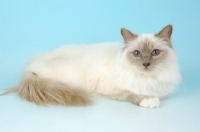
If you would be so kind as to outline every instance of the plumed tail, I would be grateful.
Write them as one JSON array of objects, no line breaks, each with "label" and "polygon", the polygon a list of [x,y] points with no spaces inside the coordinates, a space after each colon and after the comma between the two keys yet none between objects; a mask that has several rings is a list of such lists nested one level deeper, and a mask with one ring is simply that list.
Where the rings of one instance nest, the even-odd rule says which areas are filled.
[{"label": "plumed tail", "polygon": [[45,105],[49,104],[60,105],[74,105],[72,106],[82,105],[82,106],[90,104],[91,100],[90,102],[89,95],[85,92],[80,90],[76,90],[69,87],[66,84],[59,82],[50,79],[37,77],[36,75],[32,74],[24,77],[20,84],[12,90],[11,90],[5,93],[9,93],[13,91],[17,91],[19,95],[22,99],[26,99],[28,101],[33,102],[38,105]]}]

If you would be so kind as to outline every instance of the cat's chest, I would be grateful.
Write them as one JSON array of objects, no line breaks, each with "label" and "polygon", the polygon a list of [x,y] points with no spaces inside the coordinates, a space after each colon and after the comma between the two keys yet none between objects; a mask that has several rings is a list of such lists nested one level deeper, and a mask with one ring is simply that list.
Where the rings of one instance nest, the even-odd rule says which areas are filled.
[{"label": "cat's chest", "polygon": [[173,83],[170,80],[164,79],[158,76],[139,76],[132,78],[132,82],[130,86],[130,89],[135,93],[145,95],[152,96],[163,97],[167,94],[172,91],[173,87]]}]

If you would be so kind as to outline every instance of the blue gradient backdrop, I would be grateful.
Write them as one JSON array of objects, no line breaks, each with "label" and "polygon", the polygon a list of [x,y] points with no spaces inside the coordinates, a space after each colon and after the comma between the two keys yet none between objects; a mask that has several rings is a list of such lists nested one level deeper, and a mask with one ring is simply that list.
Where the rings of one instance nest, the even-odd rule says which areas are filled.
[{"label": "blue gradient backdrop", "polygon": [[55,0],[0,0],[0,91],[17,84],[25,66],[32,57],[38,54],[51,51],[60,46],[66,44],[71,44],[109,42],[122,42],[122,38],[120,34],[120,28],[124,27],[129,29],[135,33],[156,33],[168,24],[172,24],[174,28],[172,38],[178,57],[183,79],[177,91],[168,98],[161,102],[161,107],[155,110],[145,109],[135,106],[131,104],[111,101],[96,101],[93,106],[86,108],[50,108],[38,107],[25,101],[20,102],[18,98],[12,95],[0,96],[0,131],[5,132],[29,131],[29,132],[38,130],[45,131],[49,131],[44,128],[55,127],[55,131],[62,128],[69,131],[78,129],[77,123],[81,129],[87,131],[113,131],[117,132],[126,131],[146,131],[151,132],[160,131],[195,132],[200,131],[199,123],[200,121],[200,107],[199,103],[200,97],[200,0],[159,0],[150,0],[142,1],[128,0],[124,1],[114,0]]},{"label": "blue gradient backdrop", "polygon": [[166,0],[162,1],[150,0],[144,2],[140,1],[118,1],[114,0],[106,1],[107,0],[95,1],[89,0],[84,1],[76,0],[72,1],[60,0],[57,1],[51,0],[46,1],[42,0],[36,0],[32,1],[22,0],[18,1],[12,0],[1,0],[0,3],[0,88],[13,85],[18,81],[18,76],[21,75],[23,67],[31,57],[39,53],[50,51],[61,45],[75,43],[92,43],[112,41],[122,41],[120,33],[120,28],[125,27],[136,33],[152,33],[157,32],[167,24],[171,24],[174,26],[174,30],[172,38],[177,52],[181,69],[183,76],[184,84],[188,81],[193,84],[196,83],[200,84],[197,78],[200,80],[200,10],[200,0],[188,0],[180,1]]}]

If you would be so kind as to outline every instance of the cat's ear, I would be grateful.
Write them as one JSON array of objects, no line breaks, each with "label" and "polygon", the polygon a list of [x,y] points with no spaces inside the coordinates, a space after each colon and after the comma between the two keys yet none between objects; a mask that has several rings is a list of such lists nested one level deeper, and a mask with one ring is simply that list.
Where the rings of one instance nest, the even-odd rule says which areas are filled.
[{"label": "cat's ear", "polygon": [[170,41],[170,40],[172,33],[173,28],[172,25],[168,25],[166,26],[157,34],[155,35],[159,37],[160,37],[164,40],[166,41]]},{"label": "cat's ear", "polygon": [[123,38],[125,43],[126,43],[132,40],[138,36],[134,34],[130,31],[124,28],[121,28],[121,34]]}]

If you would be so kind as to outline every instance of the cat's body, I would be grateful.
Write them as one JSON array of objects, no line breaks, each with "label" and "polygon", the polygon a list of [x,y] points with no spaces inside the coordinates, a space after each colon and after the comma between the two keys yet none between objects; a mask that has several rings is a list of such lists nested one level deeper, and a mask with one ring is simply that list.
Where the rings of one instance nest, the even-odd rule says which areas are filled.
[{"label": "cat's body", "polygon": [[[176,60],[176,55],[170,41],[171,32],[169,36],[171,25],[163,29],[158,35],[151,34],[145,35],[135,35],[126,29],[122,29],[122,35],[124,38],[125,43],[107,43],[87,45],[78,45],[64,46],[50,53],[38,56],[32,60],[26,68],[20,84],[15,89],[21,97],[37,104],[53,104],[70,105],[87,104],[89,101],[88,94],[97,94],[120,100],[129,101],[140,106],[153,108],[159,106],[159,98],[162,98],[169,94],[174,89],[180,78],[179,72]],[[151,54],[155,49],[159,49],[159,55]]]}]

